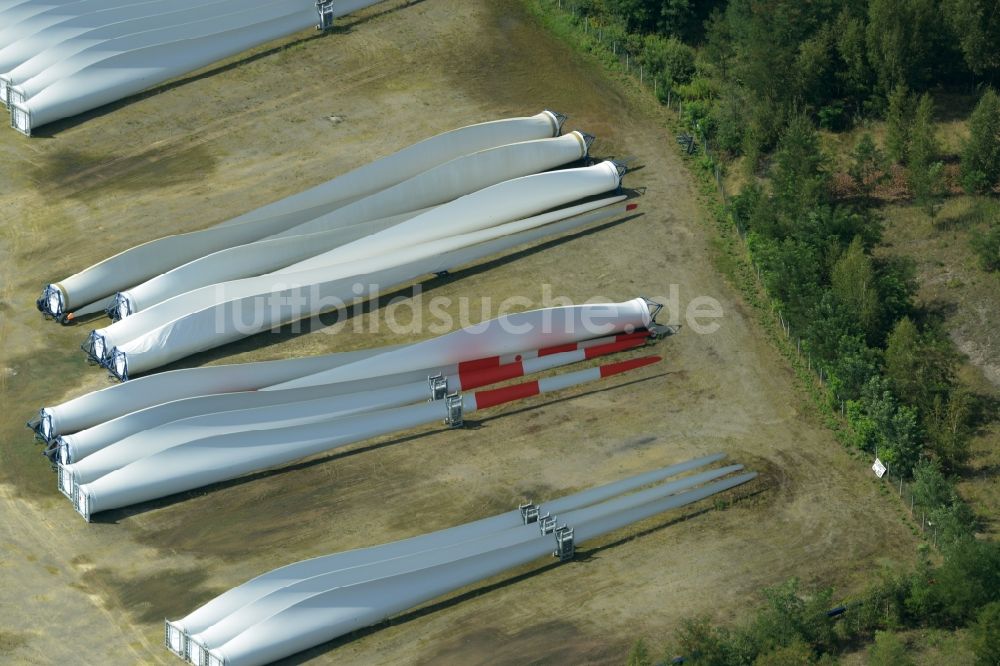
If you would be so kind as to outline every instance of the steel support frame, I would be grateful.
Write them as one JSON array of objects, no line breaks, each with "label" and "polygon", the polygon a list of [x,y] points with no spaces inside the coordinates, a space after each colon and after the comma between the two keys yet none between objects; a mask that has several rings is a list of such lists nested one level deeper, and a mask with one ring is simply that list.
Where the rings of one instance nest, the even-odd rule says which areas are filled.
[{"label": "steel support frame", "polygon": [[319,18],[319,22],[317,25],[317,30],[326,31],[334,27],[334,21],[336,17],[334,10],[335,0],[316,0],[316,7]]}]

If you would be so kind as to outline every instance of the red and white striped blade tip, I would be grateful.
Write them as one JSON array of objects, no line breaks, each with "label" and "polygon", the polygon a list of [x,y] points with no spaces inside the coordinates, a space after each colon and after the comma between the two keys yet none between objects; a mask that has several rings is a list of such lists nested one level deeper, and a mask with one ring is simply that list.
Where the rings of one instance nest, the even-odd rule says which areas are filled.
[{"label": "red and white striped blade tip", "polygon": [[661,361],[662,357],[653,355],[644,357],[617,362],[600,366],[601,378],[607,377],[657,363]]},{"label": "red and white striped blade tip", "polygon": [[[473,394],[477,410],[492,407],[555,390],[560,390],[653,364],[662,360],[660,356],[649,356],[609,364],[589,369],[522,383],[500,388],[477,391]],[[594,373],[595,368],[599,373]]]},{"label": "red and white striped blade tip", "polygon": [[[521,360],[498,366],[459,370],[459,380],[463,390],[470,390],[540,371],[536,366],[528,365],[533,361],[529,360]],[[574,356],[569,362],[593,359],[642,346],[645,341],[639,337],[587,348],[566,352],[566,354],[575,355],[582,351],[583,357]],[[560,367],[568,362],[557,354],[548,357],[540,357],[535,361],[539,361],[545,358],[552,358],[560,361],[559,365],[552,367]]]},{"label": "red and white striped blade tip", "polygon": [[606,355],[639,347],[645,345],[645,339],[638,337],[588,348],[584,349],[585,359],[590,359],[600,357]]}]

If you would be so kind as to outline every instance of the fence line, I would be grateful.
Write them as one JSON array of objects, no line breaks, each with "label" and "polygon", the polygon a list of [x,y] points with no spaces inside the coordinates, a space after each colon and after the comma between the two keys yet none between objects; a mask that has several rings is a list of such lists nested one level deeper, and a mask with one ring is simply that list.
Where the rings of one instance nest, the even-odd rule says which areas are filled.
[{"label": "fence line", "polygon": [[894,474],[891,469],[887,469],[882,478],[888,482],[890,487],[898,496],[904,507],[909,513],[911,519],[916,526],[936,548],[938,544],[938,533],[937,526],[933,524],[926,508],[917,503],[912,488],[912,484],[899,475]]}]

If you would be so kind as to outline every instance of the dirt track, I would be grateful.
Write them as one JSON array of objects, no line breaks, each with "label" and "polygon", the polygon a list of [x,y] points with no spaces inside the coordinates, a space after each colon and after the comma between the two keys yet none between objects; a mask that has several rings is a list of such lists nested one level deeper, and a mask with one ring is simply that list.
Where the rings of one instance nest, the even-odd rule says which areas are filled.
[{"label": "dirt track", "polygon": [[[850,591],[861,584],[870,569],[910,559],[915,542],[871,480],[820,425],[794,390],[791,373],[755,329],[738,297],[712,268],[709,226],[700,220],[696,192],[651,102],[630,102],[620,87],[534,26],[514,0],[485,3],[428,0],[369,13],[335,35],[308,34],[117,108],[53,128],[50,135],[27,140],[11,131],[0,132],[0,210],[5,218],[0,245],[0,389],[6,418],[0,428],[0,573],[0,655],[24,663],[176,663],[161,646],[163,617],[179,617],[220,591],[284,562],[420,533],[509,509],[528,496],[538,500],[637,471],[719,450],[765,474],[751,496],[720,512],[708,504],[660,518],[590,549],[567,567],[540,562],[379,628],[298,657],[290,663],[432,663],[617,662],[639,634],[658,642],[681,619],[701,612],[732,620],[756,602],[759,588],[793,576]],[[106,384],[76,348],[88,329],[41,322],[32,304],[42,285],[152,236],[206,226],[320,181],[427,135],[479,120],[535,113],[545,107],[571,114],[569,126],[595,134],[597,155],[634,155],[638,166],[625,185],[645,189],[639,218],[425,284],[423,297],[482,298],[541,297],[541,284],[578,302],[593,298],[667,297],[670,283],[679,285],[681,307],[699,294],[718,298],[726,312],[716,333],[700,336],[686,327],[658,346],[666,361],[637,376],[488,413],[468,432],[423,431],[313,460],[278,472],[148,505],[87,526],[55,490],[54,479],[22,424],[37,408]],[[188,364],[270,358],[387,343],[385,329],[371,335],[265,334],[191,360]]]}]

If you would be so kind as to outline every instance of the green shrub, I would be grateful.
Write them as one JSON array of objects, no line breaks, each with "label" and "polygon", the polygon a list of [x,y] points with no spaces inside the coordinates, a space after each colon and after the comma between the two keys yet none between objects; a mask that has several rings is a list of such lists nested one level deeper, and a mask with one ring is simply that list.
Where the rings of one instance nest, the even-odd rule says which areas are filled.
[{"label": "green shrub", "polygon": [[846,129],[849,125],[849,115],[842,101],[835,100],[820,108],[817,114],[819,125],[825,129],[833,131],[840,131]]},{"label": "green shrub", "polygon": [[983,270],[991,272],[1000,270],[1000,223],[994,221],[986,231],[974,231],[970,240],[971,246],[978,258]]},{"label": "green shrub", "polygon": [[648,35],[643,38],[641,50],[641,63],[654,74],[660,74],[668,85],[673,87],[690,82],[695,72],[695,54],[693,49],[689,46],[672,37],[667,38],[657,35]]},{"label": "green shrub", "polygon": [[895,633],[883,631],[877,631],[875,637],[875,641],[869,650],[868,666],[911,666],[915,663],[907,654],[906,647]]},{"label": "green shrub", "polygon": [[652,666],[653,662],[648,649],[643,639],[639,637],[632,646],[627,657],[626,666]]},{"label": "green shrub", "polygon": [[1000,602],[993,602],[983,607],[978,614],[976,623],[972,625],[970,633],[971,642],[977,666],[994,666],[1000,663]]}]

